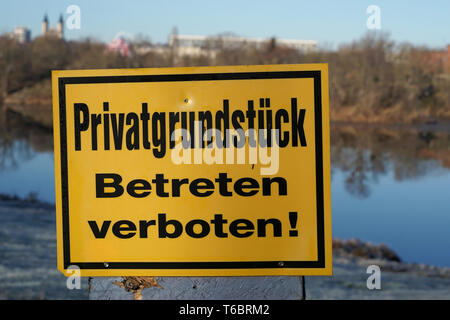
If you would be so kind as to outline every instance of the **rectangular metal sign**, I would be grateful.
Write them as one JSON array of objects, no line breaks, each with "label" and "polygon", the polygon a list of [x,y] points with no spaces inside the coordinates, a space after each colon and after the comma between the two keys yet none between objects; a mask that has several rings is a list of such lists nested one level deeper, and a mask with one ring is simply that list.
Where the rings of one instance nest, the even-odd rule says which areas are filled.
[{"label": "rectangular metal sign", "polygon": [[328,71],[326,63],[306,65],[287,65],[56,71],[52,73],[56,194],[58,269],[68,276],[71,265],[80,268],[82,276],[119,276],[142,275],[169,276],[330,275],[332,271]]}]

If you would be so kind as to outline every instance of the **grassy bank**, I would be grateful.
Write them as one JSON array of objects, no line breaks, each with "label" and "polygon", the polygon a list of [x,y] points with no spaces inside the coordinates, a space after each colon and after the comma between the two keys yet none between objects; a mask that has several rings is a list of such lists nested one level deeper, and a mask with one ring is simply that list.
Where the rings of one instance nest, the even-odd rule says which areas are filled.
[{"label": "grassy bank", "polygon": [[14,112],[20,114],[24,119],[47,128],[52,128],[53,124],[51,92],[51,79],[44,79],[28,87],[26,87],[10,95],[5,98],[3,107],[5,110]]}]

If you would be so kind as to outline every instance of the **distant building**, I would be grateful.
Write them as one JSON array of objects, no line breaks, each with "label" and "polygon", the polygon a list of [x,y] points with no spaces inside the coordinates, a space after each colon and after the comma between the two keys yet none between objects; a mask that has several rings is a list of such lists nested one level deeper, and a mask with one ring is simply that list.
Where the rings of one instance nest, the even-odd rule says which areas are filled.
[{"label": "distant building", "polygon": [[281,46],[294,49],[304,53],[317,50],[317,41],[313,40],[281,39],[249,38],[226,34],[214,36],[192,35],[179,35],[175,27],[169,37],[167,44],[145,45],[139,45],[135,47],[136,54],[146,54],[150,52],[165,54],[173,54],[177,57],[188,56],[207,56],[214,59],[221,49],[239,48],[245,46],[250,46],[258,48],[262,48],[274,41],[275,46]]},{"label": "distant building", "polygon": [[50,28],[49,26],[49,22],[48,17],[46,14],[42,22],[42,36],[55,36],[60,39],[64,39],[63,29],[64,31],[64,23],[62,15],[61,15],[55,28]]},{"label": "distant building", "polygon": [[[209,36],[193,35],[179,35],[175,32],[169,36],[169,45],[172,47],[176,47],[179,55],[185,55],[196,56],[204,54],[210,54],[210,52],[221,48],[228,48],[239,47],[245,45],[255,46],[255,47],[260,48],[266,45],[272,39],[258,38],[251,38],[228,35],[207,37]],[[297,50],[304,53],[310,52],[317,49],[317,41],[311,40],[285,39],[276,39],[276,44]]]},{"label": "distant building", "polygon": [[107,45],[107,51],[110,52],[115,52],[120,54],[123,56],[127,57],[131,55],[131,48],[129,42],[122,36],[117,36],[114,40]]},{"label": "distant building", "polygon": [[6,34],[11,38],[22,44],[31,42],[31,32],[28,28],[19,26],[16,26],[13,32]]}]

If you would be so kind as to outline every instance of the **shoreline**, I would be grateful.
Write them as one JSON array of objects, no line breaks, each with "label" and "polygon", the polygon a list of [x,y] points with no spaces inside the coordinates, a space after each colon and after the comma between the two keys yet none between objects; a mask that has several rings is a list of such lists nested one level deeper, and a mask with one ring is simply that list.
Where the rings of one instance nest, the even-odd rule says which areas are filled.
[{"label": "shoreline", "polygon": [[[430,121],[425,121],[413,123],[409,122],[394,122],[372,121],[369,120],[365,121],[344,121],[340,119],[330,119],[330,127],[361,127],[365,129],[369,128],[374,129],[381,128],[385,129],[402,130],[425,131],[450,133],[450,119],[438,119]],[[10,113],[17,117],[21,118],[25,124],[31,125],[48,132],[53,132],[52,119],[44,122],[35,119],[29,115],[25,114],[19,109],[17,109],[12,106],[8,106],[2,105],[0,109],[4,108],[3,112],[6,114]]]},{"label": "shoreline", "polygon": [[350,127],[358,128],[359,127],[366,130],[369,129],[387,129],[407,131],[407,130],[416,131],[422,131],[437,132],[450,133],[450,121],[445,120],[441,122],[438,121],[430,123],[417,123],[413,124],[407,123],[390,123],[368,122],[359,122],[337,121],[330,121],[330,127],[337,127],[341,128]]}]

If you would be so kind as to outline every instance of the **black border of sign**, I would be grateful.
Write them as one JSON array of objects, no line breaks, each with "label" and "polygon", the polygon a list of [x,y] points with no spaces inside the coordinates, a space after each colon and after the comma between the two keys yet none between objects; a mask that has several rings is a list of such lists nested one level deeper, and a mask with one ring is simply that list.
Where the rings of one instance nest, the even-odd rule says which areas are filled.
[{"label": "black border of sign", "polygon": [[[291,71],[223,73],[179,74],[149,75],[96,76],[78,77],[58,77],[59,101],[60,148],[61,158],[62,221],[63,241],[63,258],[64,270],[71,265],[76,265],[81,269],[224,269],[307,268],[325,268],[324,212],[323,173],[322,105],[321,71]],[[317,231],[318,257],[316,261],[264,261],[235,261],[213,262],[89,262],[72,262],[70,258],[69,209],[68,171],[66,109],[66,84],[120,83],[157,82],[206,81],[241,80],[274,79],[288,79],[290,78],[314,78],[315,145],[316,169]]]}]

